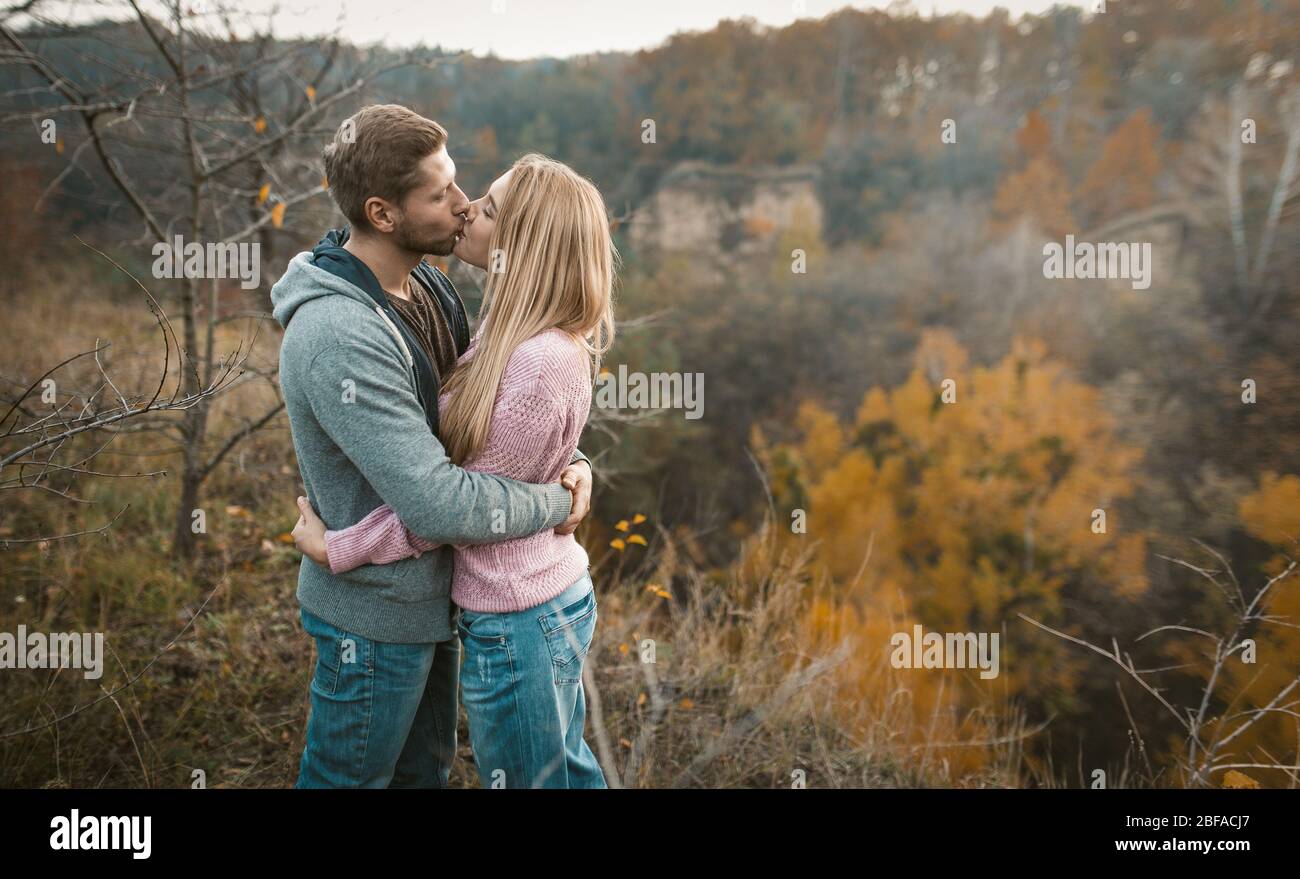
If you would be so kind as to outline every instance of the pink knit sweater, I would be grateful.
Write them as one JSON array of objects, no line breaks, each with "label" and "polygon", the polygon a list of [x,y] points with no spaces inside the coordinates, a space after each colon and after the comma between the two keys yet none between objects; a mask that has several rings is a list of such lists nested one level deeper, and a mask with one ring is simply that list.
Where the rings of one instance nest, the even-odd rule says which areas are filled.
[{"label": "pink knit sweater", "polygon": [[[554,483],[571,460],[590,409],[592,386],[589,356],[567,332],[552,328],[520,344],[511,355],[497,391],[487,441],[480,453],[465,463],[465,469],[536,483]],[[559,595],[586,571],[589,557],[574,536],[547,530],[531,536],[482,545],[456,546],[451,599],[458,605],[473,612],[512,612],[534,607]],[[385,564],[438,547],[408,531],[388,505],[383,505],[349,528],[326,532],[326,547],[331,570],[339,574],[364,564]],[[477,336],[457,363],[465,362],[479,340]],[[444,394],[438,402],[442,410],[449,398]]]}]

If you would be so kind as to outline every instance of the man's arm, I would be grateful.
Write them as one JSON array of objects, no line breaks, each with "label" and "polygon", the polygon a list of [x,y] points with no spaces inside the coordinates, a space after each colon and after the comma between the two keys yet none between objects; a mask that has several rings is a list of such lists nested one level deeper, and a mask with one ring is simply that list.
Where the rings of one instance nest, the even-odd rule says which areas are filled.
[{"label": "man's arm", "polygon": [[318,422],[380,496],[415,535],[434,543],[479,544],[526,536],[565,522],[571,510],[572,495],[560,485],[536,485],[465,470],[452,464],[439,440],[431,432],[410,383],[407,368],[396,347],[369,327],[335,325],[339,340],[319,352],[300,376]]}]

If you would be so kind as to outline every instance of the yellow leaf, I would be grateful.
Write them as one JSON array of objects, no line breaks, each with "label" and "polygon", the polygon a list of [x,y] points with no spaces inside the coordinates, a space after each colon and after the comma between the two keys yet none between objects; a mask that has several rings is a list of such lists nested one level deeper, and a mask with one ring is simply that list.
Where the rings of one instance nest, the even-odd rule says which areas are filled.
[{"label": "yellow leaf", "polygon": [[322,176],[321,181],[322,188],[327,189],[329,188],[329,182],[327,176]]},{"label": "yellow leaf", "polygon": [[679,704],[681,708],[685,710],[689,710],[693,709],[694,705],[694,701],[688,698],[683,698]]},{"label": "yellow leaf", "polygon": [[314,101],[316,96],[316,91],[314,87],[310,85],[308,85],[305,90],[307,96],[310,100]]},{"label": "yellow leaf", "polygon": [[613,527],[617,530],[625,532],[629,531],[629,524],[627,520],[621,520]]},{"label": "yellow leaf", "polygon": [[281,543],[288,544],[292,544],[295,542],[291,532],[286,532],[278,535],[276,539]]},{"label": "yellow leaf", "polygon": [[666,590],[659,588],[661,589],[656,589],[656,595],[666,600],[671,600],[671,593]]},{"label": "yellow leaf", "polygon": [[60,155],[64,152],[64,144],[63,139],[60,137],[56,139],[55,145],[56,149],[56,153]]},{"label": "yellow leaf", "polygon": [[620,746],[629,749],[632,747],[632,743],[628,739],[624,738],[620,738],[619,741]]},{"label": "yellow leaf", "polygon": [[256,132],[260,134],[266,132],[267,124],[265,118],[259,116],[254,122],[254,128]]},{"label": "yellow leaf", "polygon": [[247,512],[244,508],[238,505],[229,505],[225,507],[225,511],[228,515],[235,516],[246,516]]},{"label": "yellow leaf", "polygon": [[625,549],[625,544],[623,540],[616,538],[610,542],[610,546],[615,549],[621,552]]},{"label": "yellow leaf", "polygon": [[647,695],[644,691],[639,694],[637,701],[637,706],[640,707],[646,703],[647,699]]},{"label": "yellow leaf", "polygon": [[629,544],[638,544],[644,546],[648,545],[646,541],[641,535],[633,534],[626,539]]},{"label": "yellow leaf", "polygon": [[640,524],[646,521],[647,517],[639,513],[634,516],[632,520],[632,524]]},{"label": "yellow leaf", "polygon": [[618,649],[620,654],[624,655],[628,654],[630,650],[630,646],[625,642],[620,644]]},{"label": "yellow leaf", "polygon": [[1227,789],[1256,789],[1260,788],[1259,782],[1239,771],[1235,770],[1228,770],[1225,774],[1222,782],[1221,787]]},{"label": "yellow leaf", "polygon": [[265,183],[260,187],[258,194],[258,203],[261,204],[265,203],[269,197],[270,191],[270,183]]},{"label": "yellow leaf", "polygon": [[272,223],[276,229],[282,227],[286,206],[283,201],[274,206],[271,212]]}]

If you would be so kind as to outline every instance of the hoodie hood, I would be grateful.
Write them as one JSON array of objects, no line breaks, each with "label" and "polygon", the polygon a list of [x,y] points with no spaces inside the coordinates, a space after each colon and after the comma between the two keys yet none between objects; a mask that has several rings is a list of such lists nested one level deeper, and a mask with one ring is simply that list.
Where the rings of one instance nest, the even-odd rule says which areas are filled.
[{"label": "hoodie hood", "polygon": [[360,302],[371,309],[387,306],[387,300],[377,279],[365,264],[341,246],[348,240],[348,229],[327,231],[312,251],[299,253],[290,262],[285,272],[272,288],[271,295],[274,317],[286,329],[293,315],[303,303],[325,296],[343,295]]}]

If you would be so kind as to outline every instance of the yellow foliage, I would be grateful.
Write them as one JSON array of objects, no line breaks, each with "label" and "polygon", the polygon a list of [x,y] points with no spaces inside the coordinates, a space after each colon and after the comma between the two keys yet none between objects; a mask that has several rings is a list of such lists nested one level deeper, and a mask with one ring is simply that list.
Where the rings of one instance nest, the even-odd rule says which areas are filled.
[{"label": "yellow foliage", "polygon": [[1287,546],[1300,539],[1300,476],[1292,475],[1280,476],[1276,473],[1268,472],[1262,475],[1259,489],[1240,500],[1238,508],[1239,517],[1246,528],[1257,539],[1275,546]]},{"label": "yellow foliage", "polygon": [[1256,789],[1260,788],[1259,782],[1237,770],[1226,770],[1220,787],[1230,789]]},{"label": "yellow foliage", "polygon": [[[1057,639],[1018,620],[1017,612],[1061,626],[1060,593],[1067,584],[1132,597],[1146,590],[1146,541],[1112,509],[1117,500],[1130,494],[1140,451],[1119,442],[1096,389],[1074,379],[1036,343],[1018,339],[1005,359],[988,367],[971,367],[965,351],[948,332],[924,335],[910,376],[895,389],[869,388],[850,427],[814,403],[805,403],[797,413],[798,441],[764,450],[777,503],[803,497],[807,512],[807,534],[789,533],[782,540],[812,553],[815,572],[828,579],[828,592],[811,604],[807,637],[832,644],[848,636],[861,645],[855,656],[882,656],[891,634],[917,623],[936,631],[1002,633],[1000,677],[985,681],[969,670],[906,676],[911,703],[932,711],[937,701],[971,708],[990,698],[1008,703],[1022,694],[1046,698],[1076,689],[1080,657]],[[898,686],[899,674],[878,681],[846,680],[845,687]],[[1092,511],[1107,509],[1107,533],[1092,533]],[[853,679],[867,674],[860,662],[842,670]],[[951,673],[946,689],[941,696],[938,682]],[[941,390],[951,379],[955,397]],[[799,466],[776,466],[789,459]]]}]

